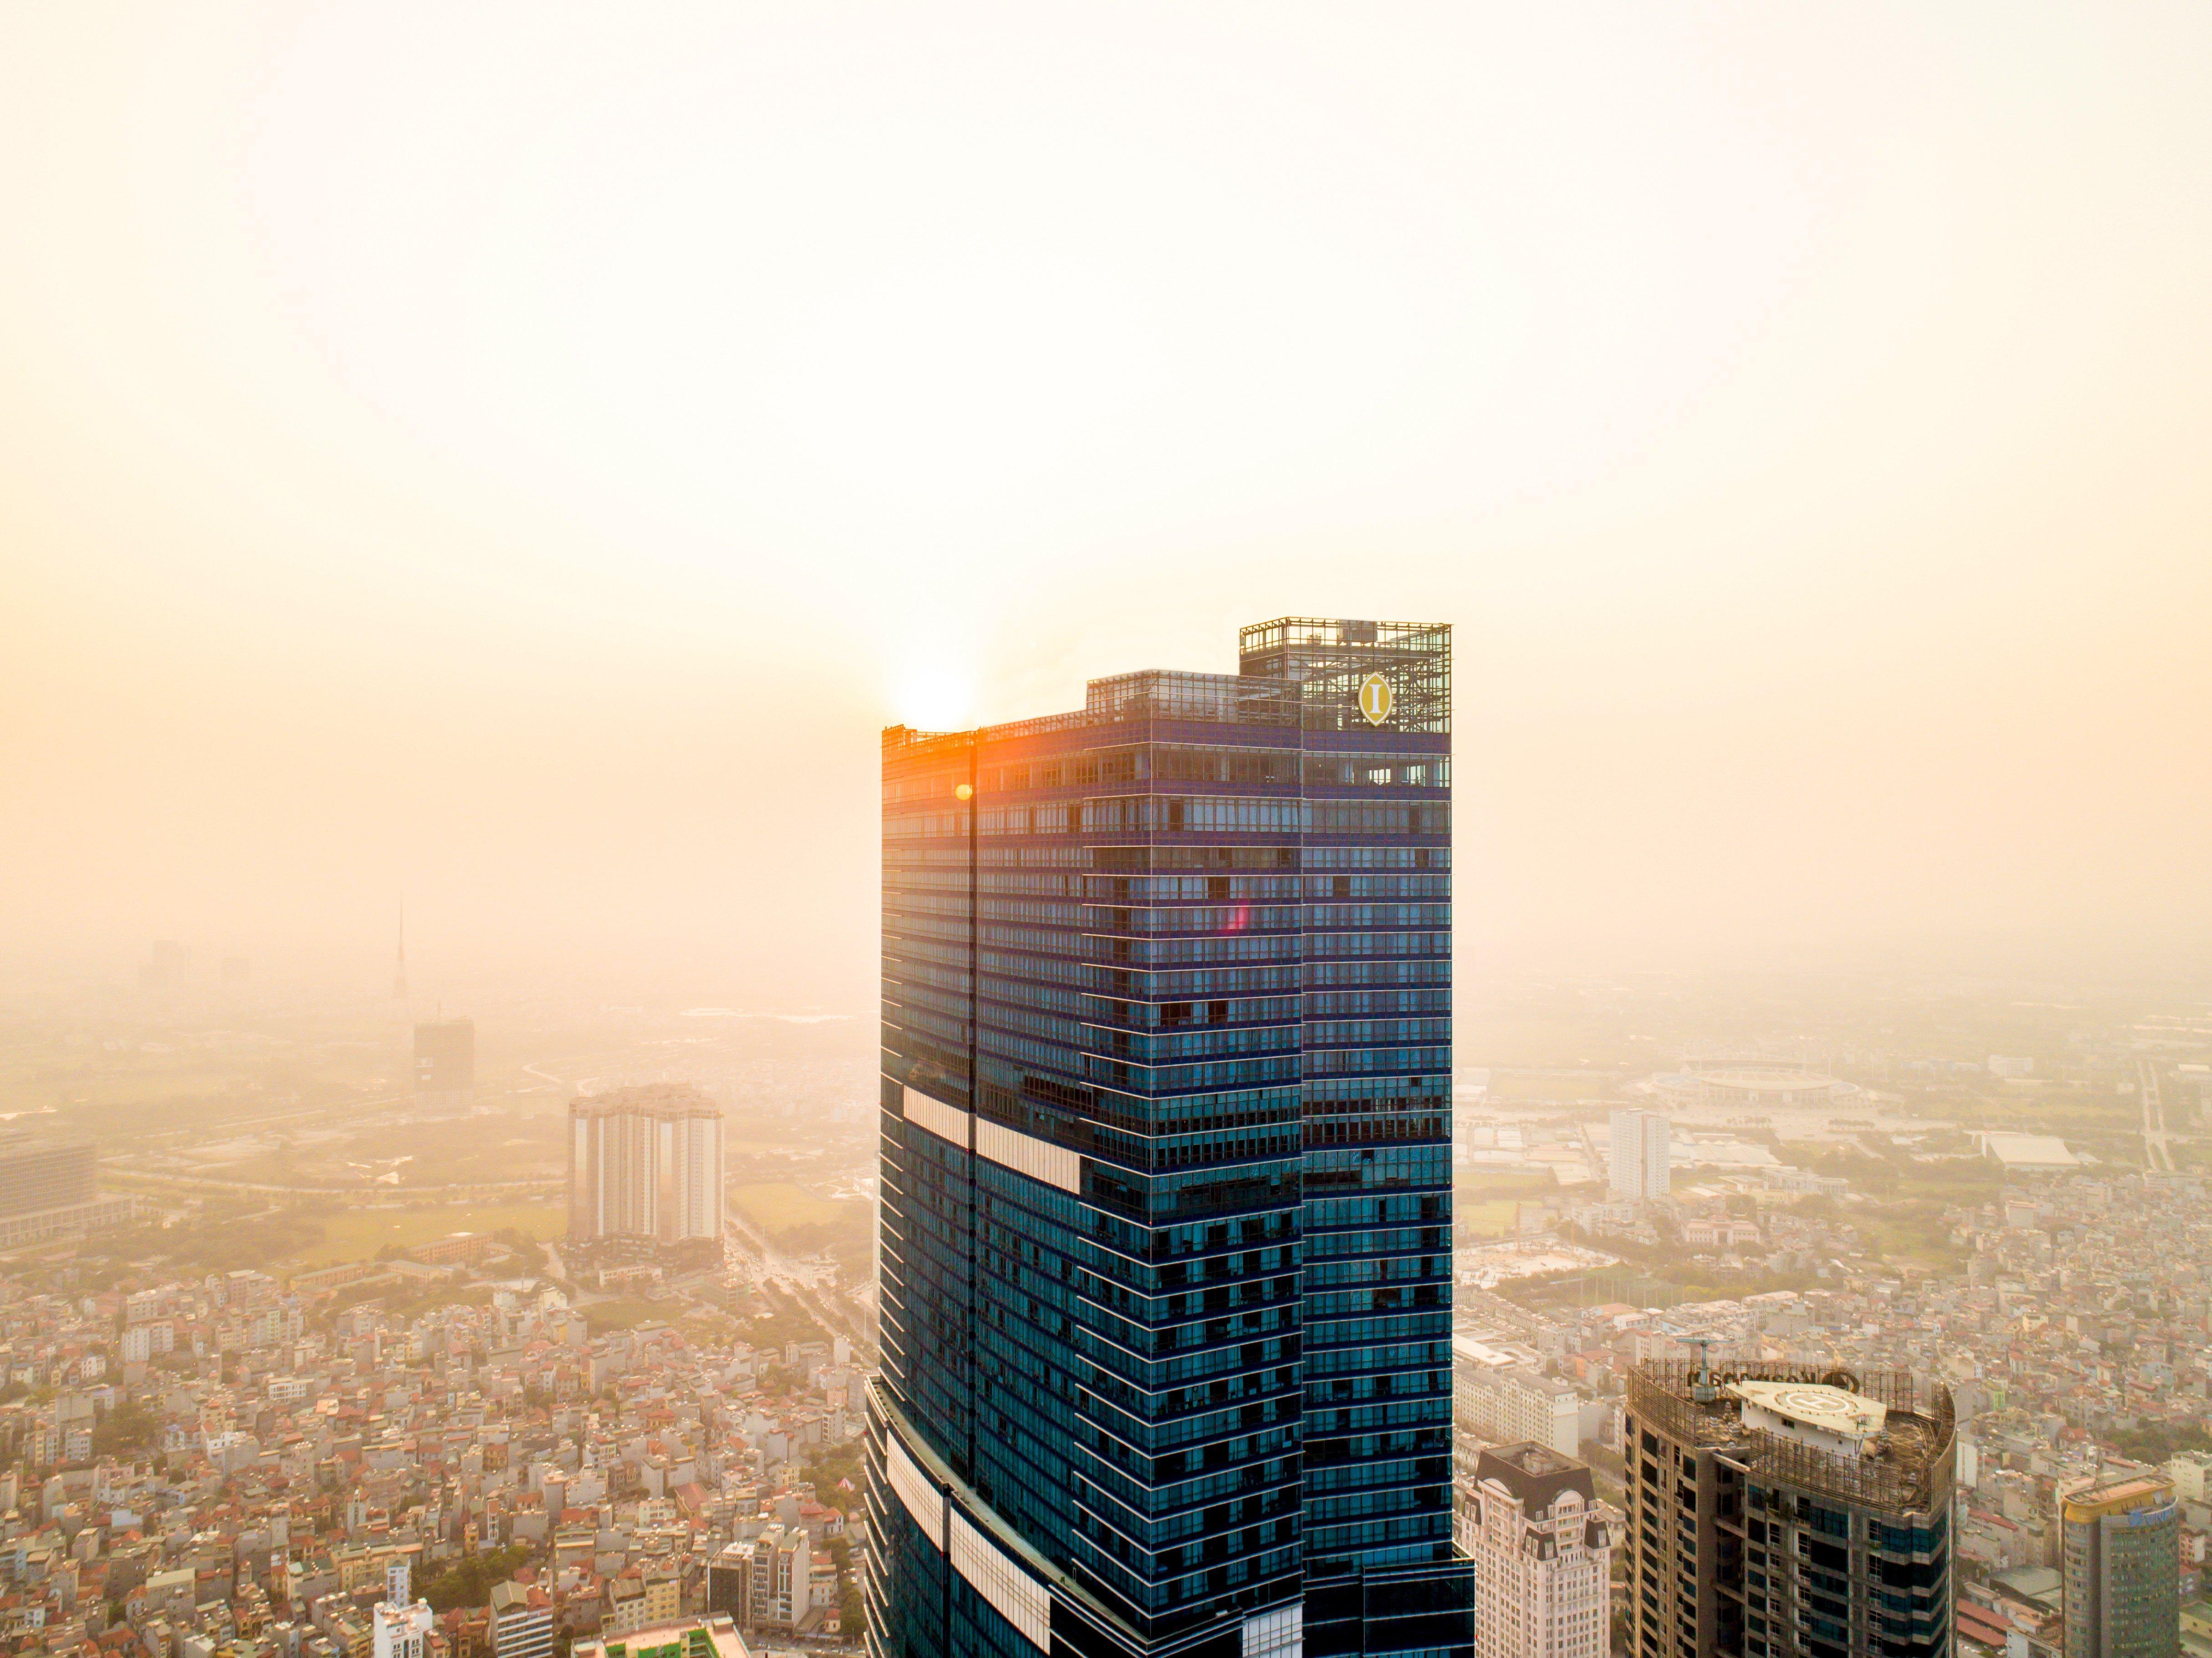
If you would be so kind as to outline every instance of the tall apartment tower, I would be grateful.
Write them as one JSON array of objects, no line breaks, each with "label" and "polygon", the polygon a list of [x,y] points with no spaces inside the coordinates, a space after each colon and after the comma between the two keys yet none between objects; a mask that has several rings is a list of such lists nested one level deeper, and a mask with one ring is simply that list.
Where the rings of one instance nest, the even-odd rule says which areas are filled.
[{"label": "tall apartment tower", "polygon": [[869,1640],[883,1658],[1051,1654],[1262,1658],[1296,1654],[1472,1653],[1472,1569],[1452,1540],[1449,628],[1290,617],[1243,629],[1239,674],[1143,671],[1091,682],[1083,710],[960,733],[884,733],[880,1376],[870,1390]]},{"label": "tall apartment tower", "polygon": [[1666,1198],[1670,1192],[1671,1157],[1669,1121],[1659,1114],[1635,1109],[1615,1109],[1610,1114],[1608,1157],[1609,1194],[1615,1201],[1641,1202]]},{"label": "tall apartment tower", "polygon": [[2105,1479],[2068,1494],[2061,1501],[2064,1642],[2067,1658],[2175,1658],[2180,1647],[2179,1584],[2180,1505],[2173,1486],[2161,1476],[2134,1473]]},{"label": "tall apartment tower", "polygon": [[569,1238],[576,1243],[620,1238],[670,1245],[720,1239],[723,1219],[723,1127],[721,1113],[704,1094],[690,1085],[660,1084],[621,1090],[572,1101],[569,1112]]},{"label": "tall apartment tower", "polygon": [[374,1607],[372,1618],[372,1658],[425,1658],[429,1635],[434,1625],[434,1614],[427,1602],[411,1599],[410,1565],[401,1558],[387,1564],[387,1591],[386,1600]]},{"label": "tall apartment tower", "polygon": [[1633,1658],[1941,1658],[1948,1652],[1954,1612],[1950,1521],[1954,1480],[1954,1409],[1948,1389],[1920,1384],[1908,1371],[1855,1375],[1786,1365],[1739,1365],[1719,1376],[1699,1364],[1647,1360],[1632,1374],[1622,1431],[1629,1526],[1626,1558]]},{"label": "tall apartment tower", "polygon": [[748,1612],[739,1622],[746,1631],[790,1631],[804,1621],[812,1606],[811,1570],[813,1552],[811,1534],[804,1528],[770,1524],[750,1542],[752,1556],[748,1584]]},{"label": "tall apartment tower", "polygon": [[1620,1515],[1596,1499],[1589,1467],[1539,1442],[1528,1442],[1485,1448],[1479,1455],[1470,1493],[1458,1519],[1462,1542],[1475,1563],[1477,1646],[1486,1658],[1606,1658],[1609,1646],[1611,1559]]}]

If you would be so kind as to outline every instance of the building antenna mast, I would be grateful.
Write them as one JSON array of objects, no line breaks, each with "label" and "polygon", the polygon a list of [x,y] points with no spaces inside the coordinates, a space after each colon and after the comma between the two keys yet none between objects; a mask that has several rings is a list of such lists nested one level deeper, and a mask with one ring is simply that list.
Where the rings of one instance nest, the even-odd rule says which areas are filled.
[{"label": "building antenna mast", "polygon": [[1687,1333],[1671,1325],[1662,1322],[1658,1327],[1664,1333],[1686,1345],[1697,1347],[1699,1356],[1698,1367],[1692,1377],[1692,1398],[1698,1404],[1711,1404],[1717,1399],[1717,1392],[1710,1365],[1710,1351],[1713,1339],[1711,1336]]}]

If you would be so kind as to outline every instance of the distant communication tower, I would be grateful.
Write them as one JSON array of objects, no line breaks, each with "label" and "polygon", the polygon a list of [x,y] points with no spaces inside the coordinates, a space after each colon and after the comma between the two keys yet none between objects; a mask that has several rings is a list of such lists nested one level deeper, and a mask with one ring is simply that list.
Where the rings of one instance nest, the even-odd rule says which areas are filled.
[{"label": "distant communication tower", "polygon": [[398,926],[396,972],[392,993],[395,1000],[404,1000],[407,995],[406,965],[404,943],[404,898],[400,902],[398,914]]}]

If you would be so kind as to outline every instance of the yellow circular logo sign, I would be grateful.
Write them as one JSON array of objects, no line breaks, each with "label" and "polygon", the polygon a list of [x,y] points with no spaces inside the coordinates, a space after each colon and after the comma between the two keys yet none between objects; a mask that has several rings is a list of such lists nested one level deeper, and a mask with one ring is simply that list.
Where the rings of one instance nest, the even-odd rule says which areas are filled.
[{"label": "yellow circular logo sign", "polygon": [[1389,720],[1395,706],[1395,695],[1390,683],[1379,672],[1371,672],[1361,683],[1358,695],[1361,712],[1370,724],[1379,726]]}]

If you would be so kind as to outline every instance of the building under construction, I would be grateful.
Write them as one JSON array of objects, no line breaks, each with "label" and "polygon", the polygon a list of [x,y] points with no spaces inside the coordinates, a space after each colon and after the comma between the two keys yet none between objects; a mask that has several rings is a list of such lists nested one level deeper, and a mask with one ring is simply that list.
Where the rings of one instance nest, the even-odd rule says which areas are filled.
[{"label": "building under construction", "polygon": [[1623,1444],[1630,1536],[1626,1561],[1635,1658],[1942,1658],[1949,1649],[1953,1614],[1950,1537],[1954,1455],[1953,1402],[1948,1391],[1901,1371],[1863,1373],[1774,1363],[1712,1369],[1701,1362],[1646,1361],[1631,1375]]}]

